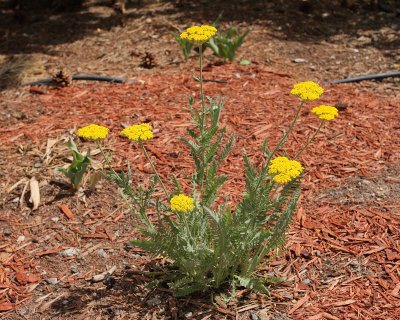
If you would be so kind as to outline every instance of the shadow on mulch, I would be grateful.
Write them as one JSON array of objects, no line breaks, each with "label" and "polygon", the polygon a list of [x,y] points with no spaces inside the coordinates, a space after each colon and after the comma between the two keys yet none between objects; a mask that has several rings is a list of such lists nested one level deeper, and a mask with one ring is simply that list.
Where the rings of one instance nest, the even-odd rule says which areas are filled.
[{"label": "shadow on mulch", "polygon": [[[400,3],[394,0],[380,1],[373,5],[368,1],[358,1],[352,6],[343,4],[346,2],[292,0],[288,1],[273,1],[257,0],[253,1],[231,0],[214,1],[206,0],[200,2],[194,1],[165,1],[173,4],[172,8],[165,8],[162,3],[159,10],[150,10],[150,6],[156,1],[127,1],[127,12],[123,18],[125,22],[136,20],[144,16],[140,13],[129,9],[147,9],[146,16],[162,15],[171,16],[179,13],[182,24],[190,24],[198,21],[210,23],[218,14],[222,12],[222,22],[235,23],[252,23],[265,24],[278,31],[274,36],[288,40],[293,40],[305,42],[313,42],[323,40],[336,34],[343,34],[354,35],[360,30],[378,30],[384,27],[398,26],[398,17],[400,13]],[[55,45],[74,42],[99,29],[108,30],[121,25],[121,15],[105,9],[111,6],[112,1],[83,1],[84,6],[75,10],[70,6],[61,11],[45,5],[40,1],[25,8],[15,9],[10,5],[11,1],[6,1],[0,7],[2,11],[2,18],[0,24],[0,32],[4,41],[0,49],[0,54],[15,54],[41,52],[51,53],[50,45]],[[400,40],[388,41],[381,39],[375,39],[370,45],[380,49],[397,48],[400,44]],[[104,8],[106,13],[100,14],[88,9],[95,6]]]},{"label": "shadow on mulch", "polygon": [[[136,316],[143,317],[148,314],[152,313],[170,317],[174,319],[182,319],[187,312],[195,312],[192,305],[189,311],[190,297],[177,300],[170,294],[168,289],[161,287],[156,287],[149,290],[146,286],[149,282],[148,278],[126,268],[120,276],[108,276],[99,284],[94,284],[90,287],[78,288],[74,288],[69,291],[69,295],[57,301],[51,305],[51,312],[58,315],[69,316],[86,315],[91,313],[104,316],[110,319],[127,313],[132,319]],[[190,296],[197,301],[202,300],[198,294]],[[202,299],[208,302],[209,298]]]},{"label": "shadow on mulch", "polygon": [[73,315],[82,314],[89,305],[93,302],[95,302],[94,307],[96,309],[105,315],[110,316],[116,316],[121,310],[131,310],[133,306],[140,306],[144,295],[143,293],[143,281],[137,278],[133,277],[131,273],[126,272],[119,278],[110,276],[105,278],[101,287],[95,287],[75,288],[71,289],[68,296],[55,302],[51,307],[52,311],[59,314],[68,315]]}]

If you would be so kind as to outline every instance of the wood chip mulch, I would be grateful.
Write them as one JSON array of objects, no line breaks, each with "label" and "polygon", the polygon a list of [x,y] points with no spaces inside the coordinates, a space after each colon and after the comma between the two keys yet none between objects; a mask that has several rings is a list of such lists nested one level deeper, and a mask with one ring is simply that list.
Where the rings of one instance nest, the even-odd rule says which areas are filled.
[{"label": "wood chip mulch", "polygon": [[[339,118],[325,126],[310,148],[299,158],[306,169],[304,188],[298,210],[288,235],[287,250],[270,263],[260,269],[260,275],[282,277],[287,280],[271,288],[272,298],[256,299],[256,307],[238,307],[223,316],[253,310],[276,310],[294,319],[400,319],[400,202],[398,197],[400,152],[400,100],[375,94],[358,85],[325,86],[326,91],[321,100],[306,106],[286,148],[289,155],[294,154],[318,125],[318,121],[308,110],[317,104],[336,105],[340,103],[342,107]],[[105,145],[113,151],[116,167],[124,167],[128,159],[133,169],[146,173],[151,172],[139,150],[133,145],[117,136],[125,124],[150,122],[155,130],[155,139],[145,145],[167,182],[171,173],[184,180],[193,166],[186,150],[176,138],[185,134],[185,129],[191,125],[187,110],[189,94],[197,95],[199,84],[186,73],[182,75],[173,74],[145,76],[132,83],[123,85],[95,84],[76,84],[63,88],[51,90],[36,88],[34,93],[15,105],[19,112],[26,115],[21,121],[5,123],[0,129],[1,151],[9,161],[18,161],[15,154],[6,152],[30,141],[40,149],[45,149],[46,141],[68,133],[70,129],[93,123],[105,125],[111,129],[111,136]],[[27,304],[35,289],[43,280],[37,268],[49,255],[58,254],[70,246],[73,241],[95,241],[122,246],[134,233],[126,214],[118,211],[110,218],[113,207],[108,203],[112,198],[98,199],[98,209],[82,215],[73,207],[74,200],[67,206],[59,201],[38,209],[35,215],[37,225],[44,224],[34,238],[39,239],[48,231],[50,212],[59,211],[64,224],[70,223],[67,231],[55,228],[56,238],[44,246],[36,243],[31,232],[34,221],[27,225],[25,218],[16,210],[11,210],[5,201],[21,195],[25,180],[19,186],[12,189],[13,197],[2,191],[3,207],[0,218],[13,232],[12,236],[0,235],[0,311],[8,311]],[[288,75],[273,73],[260,66],[244,67],[228,64],[206,68],[205,78],[223,80],[227,82],[207,82],[204,89],[207,95],[225,100],[225,107],[221,121],[228,131],[236,135],[236,145],[228,162],[221,170],[229,176],[223,195],[233,202],[237,202],[244,187],[242,152],[244,148],[255,163],[262,163],[260,147],[264,139],[273,147],[293,116],[294,106],[299,102],[288,93],[296,80]],[[350,192],[348,187],[354,177],[369,181],[381,177],[389,191],[365,201],[356,201],[358,194]],[[20,169],[19,176],[2,182],[1,189],[7,190],[20,179],[25,177]],[[17,243],[17,230],[23,230],[26,242]],[[74,258],[59,258],[58,264],[73,262]],[[36,177],[40,180],[48,179],[44,171]],[[101,224],[96,224],[96,215],[100,211]],[[5,171],[5,160],[0,165]]]}]

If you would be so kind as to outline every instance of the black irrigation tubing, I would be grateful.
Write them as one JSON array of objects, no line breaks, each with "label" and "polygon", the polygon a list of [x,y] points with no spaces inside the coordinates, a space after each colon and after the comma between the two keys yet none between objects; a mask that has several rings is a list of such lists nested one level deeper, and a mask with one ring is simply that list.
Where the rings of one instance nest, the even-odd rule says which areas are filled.
[{"label": "black irrigation tubing", "polygon": [[382,79],[390,77],[400,77],[400,71],[394,71],[390,72],[382,73],[378,74],[374,74],[358,76],[353,78],[349,78],[340,80],[335,80],[331,81],[331,84],[338,84],[345,83],[358,82],[366,80],[375,80]]},{"label": "black irrigation tubing", "polygon": [[[72,80],[85,80],[100,81],[104,81],[114,83],[125,83],[128,81],[122,78],[106,76],[89,75],[83,74],[75,74],[72,76]],[[56,84],[52,77],[47,78],[22,84],[22,86],[32,86],[45,84],[50,85]],[[226,80],[210,79],[204,79],[204,82],[206,82],[227,83],[229,81]]]},{"label": "black irrigation tubing", "polygon": [[[357,77],[338,80],[334,80],[329,83],[333,84],[338,84],[345,83],[358,82],[366,80],[377,80],[386,78],[391,77],[400,77],[400,71],[394,71],[378,74],[363,75]],[[77,74],[72,75],[72,80],[82,80],[103,81],[115,83],[124,83],[127,81],[124,79],[119,77],[101,76],[93,75]],[[46,84],[50,85],[55,84],[53,78],[47,78],[39,80],[22,84],[22,86],[32,86],[37,85]],[[226,80],[208,80],[204,79],[205,82],[217,82],[226,83]]]},{"label": "black irrigation tubing", "polygon": [[[115,83],[125,83],[126,81],[125,79],[118,77],[101,76],[93,75],[77,74],[72,75],[72,80],[84,80],[103,81]],[[50,85],[55,84],[53,78],[47,78],[39,80],[22,84],[22,86],[30,86],[46,84]]]}]

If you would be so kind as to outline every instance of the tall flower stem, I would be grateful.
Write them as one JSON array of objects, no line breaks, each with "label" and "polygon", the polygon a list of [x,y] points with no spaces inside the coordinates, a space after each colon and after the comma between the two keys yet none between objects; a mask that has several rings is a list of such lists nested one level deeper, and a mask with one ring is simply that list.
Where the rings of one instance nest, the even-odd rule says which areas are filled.
[{"label": "tall flower stem", "polygon": [[100,143],[98,142],[97,141],[97,145],[101,153],[102,154],[105,161],[110,170],[112,171],[116,178],[117,177],[120,181],[120,178],[118,174],[114,169],[112,166],[110,161],[108,157],[105,153]]},{"label": "tall flower stem", "polygon": [[169,198],[169,195],[167,190],[163,182],[154,165],[153,162],[149,156],[149,155],[142,142],[139,142],[139,144],[142,149],[144,153],[146,158],[150,164],[151,167],[153,171],[160,183],[162,187],[167,198]]},{"label": "tall flower stem", "polygon": [[304,146],[300,149],[294,157],[294,158],[298,158],[302,153],[302,152],[306,150],[310,143],[314,140],[315,136],[319,133],[325,122],[324,120],[321,120],[319,127],[317,129],[311,137],[309,136],[308,135],[307,141]]},{"label": "tall flower stem", "polygon": [[263,165],[261,171],[261,176],[257,184],[256,190],[259,186],[262,180],[263,175],[265,174],[269,166],[270,162],[274,156],[282,147],[285,143],[288,136],[290,134],[294,127],[299,116],[299,115],[304,103],[304,101],[302,101],[299,107],[298,107],[294,117],[288,129],[284,134],[281,139],[276,146],[269,155],[266,164]]},{"label": "tall flower stem", "polygon": [[267,162],[267,168],[269,164],[269,163],[277,151],[279,151],[285,143],[288,136],[292,131],[299,116],[301,110],[304,103],[304,101],[302,101],[299,107],[298,107],[294,117],[288,129],[284,134],[280,141],[271,153],[269,158]]},{"label": "tall flower stem", "polygon": [[206,113],[205,112],[205,102],[203,84],[203,46],[202,42],[199,46],[199,55],[200,73],[200,92],[202,108],[202,114]]},{"label": "tall flower stem", "polygon": [[[204,130],[206,130],[207,124],[207,114],[206,110],[205,99],[203,83],[203,43],[202,43],[200,44],[199,45],[199,59],[200,75],[199,79],[200,83],[200,87],[201,107],[201,123],[200,130],[203,135]],[[204,170],[200,188],[202,196],[204,193],[204,182],[207,176],[207,171],[206,154],[207,153],[203,152],[202,163],[203,161],[203,170]]]}]

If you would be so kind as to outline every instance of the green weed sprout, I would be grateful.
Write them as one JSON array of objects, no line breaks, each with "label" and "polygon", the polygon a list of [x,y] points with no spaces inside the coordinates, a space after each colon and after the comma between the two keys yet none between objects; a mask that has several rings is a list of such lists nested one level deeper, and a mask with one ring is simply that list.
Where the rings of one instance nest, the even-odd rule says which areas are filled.
[{"label": "green weed sprout", "polygon": [[78,190],[81,184],[84,174],[85,174],[90,163],[90,149],[85,156],[79,152],[78,148],[74,141],[70,139],[67,144],[67,147],[71,150],[73,158],[72,163],[66,168],[59,168],[58,170],[64,174],[70,181],[71,185],[74,190]]},{"label": "green weed sprout", "polygon": [[[321,121],[317,130],[308,137],[303,148],[292,158],[282,154],[282,150],[300,115],[300,111],[308,101],[317,100],[323,93],[323,88],[311,81],[301,82],[295,85],[291,91],[301,102],[288,129],[272,151],[265,142],[262,147],[265,158],[261,166],[254,166],[244,151],[243,155],[245,166],[245,189],[239,203],[233,208],[225,201],[218,206],[219,190],[226,180],[226,176],[219,173],[220,166],[227,158],[234,144],[234,135],[227,136],[225,128],[221,128],[219,121],[223,106],[222,102],[206,97],[203,88],[203,47],[217,32],[215,27],[204,25],[189,28],[179,36],[199,47],[200,81],[200,104],[198,108],[193,97],[189,99],[190,111],[193,127],[187,130],[188,137],[179,139],[189,148],[195,168],[191,178],[192,186],[191,190],[184,190],[178,180],[173,176],[174,189],[169,193],[147,151],[145,145],[150,142],[154,135],[150,124],[144,123],[128,127],[121,131],[122,136],[138,144],[154,171],[154,177],[149,188],[144,188],[138,183],[131,183],[133,176],[129,166],[127,172],[115,172],[112,168],[107,177],[118,185],[121,195],[138,219],[138,226],[142,236],[133,243],[151,254],[165,256],[172,263],[172,267],[166,269],[162,281],[167,282],[176,296],[184,296],[198,291],[217,290],[227,283],[233,289],[240,286],[260,292],[268,293],[267,283],[257,276],[257,269],[262,262],[267,262],[266,257],[271,257],[276,249],[282,248],[285,242],[285,234],[296,208],[300,194],[303,166],[296,159],[308,146],[324,124],[338,116],[337,108],[327,106],[318,106],[311,110]],[[159,184],[165,194],[154,200],[154,192]],[[157,222],[153,223],[148,216],[149,211],[157,213]]]},{"label": "green weed sprout", "polygon": [[[71,164],[66,168],[59,168],[60,172],[64,173],[64,175],[70,179],[71,185],[74,190],[78,190],[81,184],[83,178],[90,164],[90,149],[85,156],[79,152],[78,148],[74,141],[70,139],[66,146],[71,150],[73,156],[73,160]],[[78,129],[77,134],[78,136],[87,140],[92,140],[98,142],[105,139],[108,135],[109,129],[103,126],[101,126],[94,124],[92,124]],[[100,150],[102,150],[100,144],[98,143]],[[92,186],[96,182],[92,181]]]},{"label": "green weed sprout", "polygon": [[242,45],[250,30],[247,30],[242,33],[236,28],[230,27],[226,33],[219,34],[214,38],[210,39],[208,45],[218,57],[222,58],[224,61],[228,60],[232,62],[235,58],[236,52]]}]

